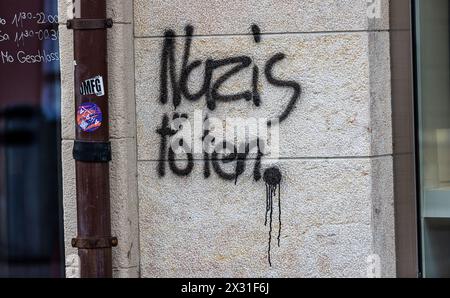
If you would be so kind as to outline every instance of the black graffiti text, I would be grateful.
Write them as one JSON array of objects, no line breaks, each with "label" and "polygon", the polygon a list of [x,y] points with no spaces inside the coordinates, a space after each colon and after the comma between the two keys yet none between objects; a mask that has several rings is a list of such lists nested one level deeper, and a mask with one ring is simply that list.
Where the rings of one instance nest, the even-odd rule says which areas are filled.
[{"label": "black graffiti text", "polygon": [[[256,139],[242,143],[239,148],[234,144],[225,140],[220,143],[216,142],[215,138],[210,135],[207,127],[203,133],[202,140],[203,144],[209,146],[213,146],[212,154],[204,150],[202,158],[204,178],[210,178],[212,170],[222,179],[237,182],[237,179],[246,171],[246,163],[250,153],[256,152],[256,160],[253,169],[253,176],[255,181],[259,181],[262,177],[261,170],[261,159],[263,156],[263,141]],[[160,137],[160,153],[158,167],[158,175],[163,178],[166,174],[167,163],[171,172],[178,176],[186,176],[190,175],[194,167],[194,161],[192,152],[188,142],[182,138],[176,140],[178,144],[184,148],[184,159],[180,154],[176,154],[169,142],[170,138],[177,134],[179,130],[172,128],[170,117],[164,114],[161,125],[157,130]],[[172,120],[183,118],[187,120],[188,116],[185,114],[174,113]],[[234,169],[230,171],[225,170],[223,165],[234,163]],[[184,165],[179,164],[184,163]]]},{"label": "black graffiti text", "polygon": [[[160,75],[160,102],[163,104],[168,104],[170,90],[172,95],[172,103],[176,109],[180,105],[183,98],[190,101],[196,101],[204,97],[209,110],[215,110],[217,106],[218,102],[229,102],[241,100],[252,101],[256,107],[260,107],[261,103],[260,92],[258,88],[260,77],[260,71],[258,65],[253,65],[253,61],[251,57],[245,55],[228,57],[220,59],[214,59],[210,58],[205,61],[191,59],[190,56],[194,30],[192,26],[187,26],[185,29],[186,36],[181,71],[177,71],[175,32],[171,30],[166,31],[162,49]],[[283,80],[276,77],[273,70],[276,65],[287,57],[282,53],[276,53],[267,61],[264,67],[264,74],[268,82],[275,87],[288,88],[292,90],[292,95],[286,107],[276,119],[281,123],[286,119],[294,108],[301,94],[301,87],[296,81]],[[220,90],[223,85],[233,77],[241,74],[243,70],[252,67],[252,75],[250,88],[234,94],[223,94]],[[189,78],[193,71],[204,66],[204,77],[201,87],[195,92],[191,91],[189,87]],[[252,28],[254,34],[254,39],[256,43],[262,42],[259,29],[255,24]],[[214,72],[218,69],[229,68],[227,71],[215,79],[213,79]]]}]

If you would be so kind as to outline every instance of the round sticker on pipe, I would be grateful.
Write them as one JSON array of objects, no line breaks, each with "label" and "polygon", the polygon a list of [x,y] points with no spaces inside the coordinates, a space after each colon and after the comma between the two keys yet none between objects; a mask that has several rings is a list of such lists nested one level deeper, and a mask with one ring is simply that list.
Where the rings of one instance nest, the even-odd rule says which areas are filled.
[{"label": "round sticker on pipe", "polygon": [[100,128],[102,124],[102,113],[99,107],[94,103],[85,103],[80,105],[77,111],[77,123],[80,128],[85,132],[93,132]]}]

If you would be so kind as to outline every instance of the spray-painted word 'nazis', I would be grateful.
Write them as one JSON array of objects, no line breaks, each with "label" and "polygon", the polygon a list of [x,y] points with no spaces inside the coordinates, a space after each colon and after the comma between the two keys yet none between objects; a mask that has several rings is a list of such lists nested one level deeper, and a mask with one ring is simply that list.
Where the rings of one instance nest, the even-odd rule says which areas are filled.
[{"label": "spray-painted word 'nazis'", "polygon": [[[192,26],[185,27],[186,37],[182,65],[180,73],[177,73],[176,64],[176,55],[175,32],[171,30],[166,31],[161,57],[160,90],[160,103],[167,104],[169,100],[169,83],[170,83],[172,94],[172,101],[175,108],[179,106],[183,97],[190,101],[196,101],[204,97],[206,98],[206,104],[209,110],[215,110],[218,102],[228,102],[241,100],[252,101],[256,107],[260,107],[261,103],[260,92],[258,88],[260,77],[260,71],[258,65],[253,65],[251,89],[233,94],[223,94],[220,90],[223,85],[234,76],[239,75],[243,70],[252,66],[252,58],[247,56],[237,56],[218,59],[208,59],[204,62],[200,60],[195,60],[191,61],[190,57],[192,41],[194,30]],[[285,54],[281,53],[276,53],[267,61],[264,70],[265,77],[268,83],[276,87],[285,88],[290,88],[293,92],[289,102],[286,107],[276,119],[281,123],[287,118],[296,104],[301,94],[301,87],[297,82],[276,78],[273,72],[275,65],[285,59]],[[189,79],[193,71],[203,66],[204,64],[204,77],[202,86],[197,92],[192,93],[188,85]],[[259,27],[255,25],[252,27],[255,43],[261,42]],[[214,80],[213,75],[216,70],[227,67],[228,65],[233,67]]]},{"label": "spray-painted word 'nazis'", "polygon": [[[215,110],[219,103],[231,102],[243,100],[250,102],[256,107],[261,107],[264,102],[260,92],[261,75],[260,70],[251,57],[243,55],[224,57],[217,59],[209,58],[204,61],[191,59],[191,48],[193,40],[194,30],[192,26],[185,26],[185,41],[181,69],[177,69],[176,44],[176,33],[171,30],[166,31],[161,54],[160,85],[159,101],[165,106],[171,100],[176,111],[183,99],[193,102],[205,98],[207,108],[211,111]],[[261,171],[261,161],[265,154],[265,145],[268,139],[260,132],[270,128],[278,132],[278,125],[288,118],[295,107],[301,95],[301,87],[297,82],[279,78],[274,72],[274,67],[287,57],[282,53],[276,53],[265,62],[263,72],[267,82],[274,87],[292,90],[292,96],[276,117],[261,120],[262,126],[258,126],[258,134],[256,138],[247,140],[237,147],[232,139],[226,140],[218,139],[211,134],[207,112],[205,122],[209,125],[202,125],[202,136],[195,138],[201,140],[203,150],[203,171],[205,179],[210,178],[212,170],[222,179],[236,182],[245,171],[248,159],[254,159],[253,177],[256,182],[263,178],[266,185],[266,202],[265,225],[269,227],[269,235],[267,257],[271,267],[271,249],[274,211],[278,213],[278,232],[277,243],[280,247],[281,227],[281,192],[282,172],[275,166]],[[161,126],[156,131],[160,137],[160,156],[158,166],[158,173],[160,177],[165,177],[167,162],[172,173],[178,176],[187,176],[192,173],[194,166],[194,158],[191,151],[192,143],[186,137],[176,138],[186,125],[189,115],[175,112],[171,118],[167,113],[163,115]],[[223,90],[226,83],[233,78],[243,82],[248,78],[249,88],[240,92],[224,94]],[[189,84],[195,70],[203,74],[198,90],[192,92]],[[253,41],[257,44],[261,43],[261,31],[257,25],[252,25]],[[178,159],[180,153],[174,152],[177,147],[182,147],[183,159]],[[243,77],[247,68],[252,75],[247,78]],[[274,132],[271,132],[271,144],[275,143],[272,138]],[[212,126],[220,128],[221,124]],[[210,151],[203,148],[214,148]],[[273,208],[277,204],[279,208]],[[180,160],[184,165],[180,165]]]}]

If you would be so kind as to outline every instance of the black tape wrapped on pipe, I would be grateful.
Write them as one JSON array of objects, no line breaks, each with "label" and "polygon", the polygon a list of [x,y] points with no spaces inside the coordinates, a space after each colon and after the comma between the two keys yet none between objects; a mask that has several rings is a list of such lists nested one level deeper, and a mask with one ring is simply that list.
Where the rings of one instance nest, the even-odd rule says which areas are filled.
[{"label": "black tape wrapped on pipe", "polygon": [[95,142],[75,141],[73,149],[73,157],[76,161],[87,162],[95,162],[104,163],[112,161],[111,152],[111,142],[102,143],[104,142]]}]

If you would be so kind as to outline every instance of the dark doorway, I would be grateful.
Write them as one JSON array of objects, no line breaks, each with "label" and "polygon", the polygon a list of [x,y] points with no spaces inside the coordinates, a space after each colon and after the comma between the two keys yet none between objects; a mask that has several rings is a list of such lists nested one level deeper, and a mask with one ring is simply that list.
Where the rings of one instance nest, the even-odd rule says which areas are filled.
[{"label": "dark doorway", "polygon": [[1,0],[0,5],[0,277],[64,277],[63,235],[62,231],[60,133],[60,78],[57,0]]}]

